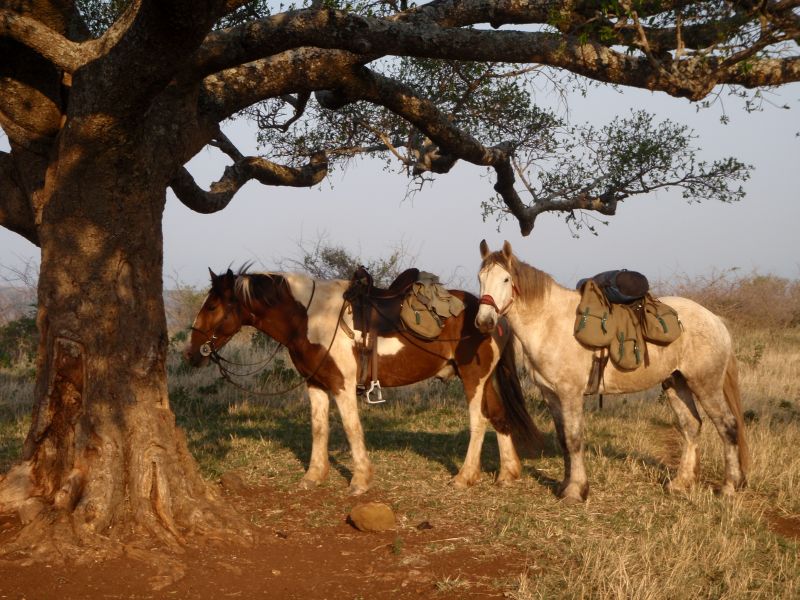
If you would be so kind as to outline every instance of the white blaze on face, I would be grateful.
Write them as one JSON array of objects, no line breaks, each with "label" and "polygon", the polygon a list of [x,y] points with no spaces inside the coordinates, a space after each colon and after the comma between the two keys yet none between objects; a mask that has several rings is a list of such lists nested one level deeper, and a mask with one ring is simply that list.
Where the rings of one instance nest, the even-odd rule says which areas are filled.
[{"label": "white blaze on face", "polygon": [[491,296],[497,308],[488,304],[482,303],[479,307],[475,322],[479,327],[483,326],[485,329],[492,330],[496,325],[498,317],[498,310],[502,310],[509,305],[513,298],[513,287],[510,273],[495,262],[479,272],[480,296]]}]

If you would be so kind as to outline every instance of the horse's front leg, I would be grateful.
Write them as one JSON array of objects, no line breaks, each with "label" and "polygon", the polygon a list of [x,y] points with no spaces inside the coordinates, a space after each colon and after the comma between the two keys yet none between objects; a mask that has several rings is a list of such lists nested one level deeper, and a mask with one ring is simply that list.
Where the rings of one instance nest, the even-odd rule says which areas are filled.
[{"label": "horse's front leg", "polygon": [[308,384],[308,390],[311,412],[312,444],[311,456],[308,469],[300,482],[300,486],[305,489],[310,489],[317,486],[328,477],[329,469],[328,444],[329,436],[329,398],[327,392],[321,388]]},{"label": "horse's front leg", "polygon": [[583,399],[580,394],[566,395],[562,397],[556,395],[553,391],[541,388],[553,418],[559,443],[563,453],[565,476],[559,490],[559,496],[566,503],[576,503],[585,501],[588,495],[589,487],[584,465],[583,450]]},{"label": "horse's front leg", "polygon": [[[498,427],[494,421],[500,460],[500,469],[497,477],[496,484],[502,486],[509,486],[520,478],[522,470],[522,465],[511,434],[499,431],[507,427]],[[500,419],[508,423],[506,412],[506,405],[497,385],[496,370],[494,370],[491,379],[485,383],[483,395],[486,404],[490,406],[502,407],[503,415]]]},{"label": "horse's front leg", "polygon": [[364,434],[358,413],[357,399],[355,389],[355,380],[351,382],[346,381],[344,389],[335,395],[337,405],[353,458],[353,474],[350,484],[350,495],[361,495],[369,489],[374,475],[374,469],[368,456],[365,445]]},{"label": "horse's front leg", "polygon": [[481,405],[485,381],[471,382],[469,378],[462,379],[466,396],[468,400],[470,440],[464,462],[458,474],[451,479],[451,484],[455,487],[463,489],[473,485],[480,479],[480,456],[488,421],[482,412]]}]

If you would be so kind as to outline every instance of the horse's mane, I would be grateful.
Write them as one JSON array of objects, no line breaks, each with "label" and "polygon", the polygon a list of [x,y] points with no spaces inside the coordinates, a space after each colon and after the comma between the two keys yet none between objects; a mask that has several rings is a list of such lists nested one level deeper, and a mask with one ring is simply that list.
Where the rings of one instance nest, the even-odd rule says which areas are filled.
[{"label": "horse's mane", "polygon": [[290,293],[288,282],[282,273],[273,272],[263,273],[249,273],[246,266],[240,269],[236,276],[234,287],[234,293],[239,302],[249,310],[253,310],[253,301],[258,300],[269,306],[275,305],[280,299],[282,290]]},{"label": "horse's mane", "polygon": [[520,260],[513,254],[508,258],[501,250],[488,254],[481,263],[481,270],[493,264],[497,264],[510,273],[519,291],[520,299],[525,302],[534,302],[544,298],[555,283],[550,275]]}]

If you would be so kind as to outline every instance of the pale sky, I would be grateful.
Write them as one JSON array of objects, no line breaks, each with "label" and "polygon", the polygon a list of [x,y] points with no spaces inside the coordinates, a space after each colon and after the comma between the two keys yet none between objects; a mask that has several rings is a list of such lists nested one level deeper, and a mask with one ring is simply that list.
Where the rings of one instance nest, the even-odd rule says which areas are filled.
[{"label": "pale sky", "polygon": [[[641,271],[653,280],[666,280],[675,275],[705,275],[735,267],[747,273],[752,271],[800,279],[800,136],[800,84],[791,84],[771,97],[776,105],[790,104],[791,111],[767,105],[762,113],[746,114],[735,99],[723,98],[731,124],[720,124],[721,105],[697,112],[695,104],[659,93],[627,89],[620,93],[608,88],[590,90],[588,98],[570,97],[570,120],[601,125],[618,115],[626,116],[631,109],[645,108],[657,116],[690,125],[698,135],[702,158],[710,161],[730,155],[755,166],[744,201],[731,204],[710,201],[688,204],[676,190],[627,199],[596,237],[586,232],[575,240],[559,215],[541,214],[531,235],[523,239],[515,222],[508,220],[498,234],[495,221],[483,223],[479,203],[492,194],[493,175],[487,178],[483,169],[464,163],[406,201],[407,180],[403,174],[384,172],[381,164],[363,162],[337,172],[316,189],[274,188],[250,182],[223,212],[208,216],[191,212],[170,195],[164,217],[166,286],[176,279],[205,288],[208,265],[217,271],[253,260],[258,268],[274,268],[283,259],[299,257],[298,242],[312,243],[323,234],[331,245],[341,245],[367,259],[387,256],[400,241],[417,259],[415,266],[437,273],[444,279],[474,290],[479,259],[478,243],[485,237],[494,250],[507,238],[522,259],[553,275],[562,284],[572,286],[577,279],[604,270],[621,267]],[[38,259],[38,250],[20,237],[0,227],[0,265],[13,268],[30,259]],[[189,165],[202,184],[220,175],[227,161],[215,150],[204,150]],[[243,151],[254,151],[254,135],[243,125],[234,125],[226,130]]]}]

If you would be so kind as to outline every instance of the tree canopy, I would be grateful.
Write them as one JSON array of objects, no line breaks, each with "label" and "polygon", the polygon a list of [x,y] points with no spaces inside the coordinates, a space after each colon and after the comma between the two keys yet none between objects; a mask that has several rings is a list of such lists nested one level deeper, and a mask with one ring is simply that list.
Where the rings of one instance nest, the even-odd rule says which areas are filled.
[{"label": "tree canopy", "polygon": [[[788,0],[762,2],[684,1],[599,1],[440,0],[418,5],[401,0],[314,1],[302,7],[277,7],[265,1],[206,0],[202,3],[146,0],[54,1],[46,2],[3,2],[0,11],[0,124],[10,140],[13,152],[0,156],[0,223],[36,243],[36,209],[30,195],[45,174],[22,176],[24,157],[48,154],[71,113],[107,111],[110,115],[162,114],[157,126],[173,147],[174,164],[167,183],[188,208],[206,213],[223,209],[246,182],[255,179],[266,185],[313,186],[335,165],[357,154],[381,155],[400,162],[417,179],[448,172],[459,159],[494,170],[496,195],[484,202],[484,212],[515,218],[526,235],[540,212],[561,210],[574,220],[581,209],[612,216],[621,199],[665,186],[681,186],[688,198],[732,200],[743,195],[738,183],[747,177],[747,167],[731,157],[708,163],[697,161],[690,131],[638,111],[599,128],[568,126],[558,115],[537,106],[532,90],[546,82],[566,90],[579,84],[573,74],[604,83],[658,90],[699,102],[728,85],[735,93],[799,80],[800,1]],[[203,191],[182,165],[207,144],[218,147],[232,160],[221,179]],[[220,122],[243,115],[258,123],[261,156],[244,156],[220,131]],[[102,77],[89,94],[79,85],[83,74],[100,68]]]}]

